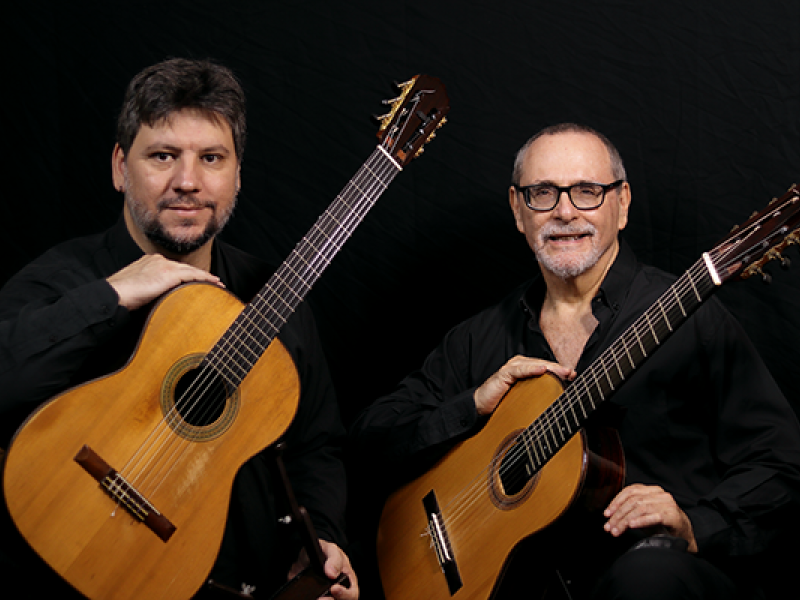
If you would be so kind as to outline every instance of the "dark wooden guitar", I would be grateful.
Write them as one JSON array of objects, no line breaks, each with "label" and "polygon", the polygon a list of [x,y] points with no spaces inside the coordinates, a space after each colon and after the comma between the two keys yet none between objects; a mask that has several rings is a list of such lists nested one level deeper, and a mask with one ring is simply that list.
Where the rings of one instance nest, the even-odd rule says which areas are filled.
[{"label": "dark wooden guitar", "polygon": [[510,390],[481,433],[457,445],[427,473],[396,491],[386,502],[379,524],[377,548],[381,579],[387,599],[465,600],[489,598],[497,588],[509,556],[520,542],[556,522],[569,508],[585,504],[599,509],[615,494],[622,482],[621,453],[604,457],[595,448],[615,448],[613,444],[593,444],[583,427],[589,415],[631,377],[639,366],[724,282],[761,273],[763,265],[773,259],[784,260],[781,253],[789,244],[800,244],[800,188],[796,185],[738,228],[680,277],[634,324],[564,390],[557,379],[546,376],[519,382]]},{"label": "dark wooden guitar", "polygon": [[378,147],[254,299],[246,306],[216,286],[194,284],[181,287],[162,298],[151,314],[134,356],[122,370],[65,392],[38,409],[18,431],[7,453],[3,485],[10,514],[29,545],[64,579],[90,599],[181,599],[193,596],[213,565],[222,537],[234,474],[247,459],[275,442],[293,420],[298,405],[299,383],[293,362],[276,336],[315,282],[394,177],[410,162],[443,123],[449,108],[447,94],[438,79],[421,74],[399,86],[402,92],[380,124]]}]

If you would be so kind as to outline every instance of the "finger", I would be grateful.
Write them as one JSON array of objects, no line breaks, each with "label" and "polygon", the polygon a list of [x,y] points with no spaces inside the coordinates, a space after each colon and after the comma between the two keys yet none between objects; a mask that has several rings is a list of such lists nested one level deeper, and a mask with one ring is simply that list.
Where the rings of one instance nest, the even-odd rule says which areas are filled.
[{"label": "finger", "polygon": [[633,501],[640,497],[644,497],[652,494],[663,493],[662,487],[654,486],[649,486],[637,483],[628,485],[621,490],[609,504],[604,512],[605,516],[610,516],[616,512],[624,504]]}]

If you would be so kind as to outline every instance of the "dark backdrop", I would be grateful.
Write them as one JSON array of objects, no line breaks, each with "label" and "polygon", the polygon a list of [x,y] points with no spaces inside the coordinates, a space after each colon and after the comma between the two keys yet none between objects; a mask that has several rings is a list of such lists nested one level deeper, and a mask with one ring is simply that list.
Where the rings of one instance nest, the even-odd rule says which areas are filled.
[{"label": "dark backdrop", "polygon": [[[393,93],[391,83],[422,72],[440,77],[448,88],[452,108],[449,121],[419,159],[400,174],[311,293],[346,421],[420,362],[443,332],[536,272],[535,262],[513,223],[505,198],[514,152],[535,130],[557,121],[574,120],[593,125],[615,141],[626,160],[634,201],[626,237],[642,259],[675,273],[685,270],[737,223],[800,180],[800,3],[795,0],[682,0],[438,1],[312,0],[291,2],[237,1],[46,2],[31,0],[6,17],[3,108],[4,185],[1,281],[57,241],[105,228],[119,216],[122,198],[111,187],[109,167],[116,113],[125,84],[142,67],[170,56],[213,57],[232,67],[243,81],[249,97],[250,143],[244,159],[242,201],[225,236],[245,249],[279,264],[374,149],[376,127],[369,119]],[[755,280],[724,287],[719,293],[748,330],[789,399],[800,412],[800,384],[797,380],[800,270],[777,271],[770,287]]]}]

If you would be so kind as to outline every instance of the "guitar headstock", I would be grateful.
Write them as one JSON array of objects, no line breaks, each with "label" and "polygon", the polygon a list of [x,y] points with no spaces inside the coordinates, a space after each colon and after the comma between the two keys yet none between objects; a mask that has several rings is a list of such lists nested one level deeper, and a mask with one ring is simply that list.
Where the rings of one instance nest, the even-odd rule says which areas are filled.
[{"label": "guitar headstock", "polygon": [[721,282],[732,278],[745,279],[757,274],[769,282],[770,276],[762,270],[769,261],[778,260],[785,266],[789,264],[783,253],[791,244],[800,245],[800,187],[795,183],[781,197],[773,199],[766,208],[752,216],[740,226],[734,228],[730,234],[708,254],[716,270]]},{"label": "guitar headstock", "polygon": [[423,151],[423,146],[435,136],[435,131],[446,122],[445,116],[449,110],[449,100],[444,86],[438,78],[425,75],[417,75],[407,82],[399,84],[400,96],[392,100],[385,100],[384,104],[391,106],[391,111],[386,115],[379,117],[381,125],[377,135],[384,150],[402,167],[406,165]]}]

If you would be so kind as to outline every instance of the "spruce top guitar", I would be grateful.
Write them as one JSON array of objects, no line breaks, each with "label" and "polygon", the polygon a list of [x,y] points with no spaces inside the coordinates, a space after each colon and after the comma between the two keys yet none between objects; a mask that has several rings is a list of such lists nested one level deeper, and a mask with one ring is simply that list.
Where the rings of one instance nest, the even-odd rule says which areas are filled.
[{"label": "spruce top guitar", "polygon": [[438,79],[421,74],[400,86],[401,96],[391,102],[391,112],[382,118],[378,147],[253,300],[246,307],[228,293],[211,285],[195,284],[180,287],[163,297],[151,314],[136,351],[123,370],[65,392],[38,409],[17,432],[6,457],[3,487],[11,517],[29,545],[64,579],[90,599],[179,599],[193,596],[213,566],[222,537],[234,474],[247,459],[275,442],[294,419],[299,396],[299,381],[292,361],[276,335],[350,235],[396,175],[410,162],[443,123],[449,108],[447,94]]},{"label": "spruce top guitar", "polygon": [[[623,480],[623,456],[615,438],[606,435],[596,444],[583,426],[591,413],[629,379],[647,358],[724,282],[760,274],[767,277],[762,267],[771,260],[785,261],[781,254],[790,244],[800,244],[800,188],[795,185],[735,230],[714,249],[704,255],[564,391],[556,377],[542,377],[515,383],[481,432],[457,445],[427,473],[397,490],[386,502],[379,523],[377,546],[380,575],[387,600],[411,598],[471,600],[489,598],[501,578],[508,559],[519,542],[552,524],[572,506],[602,508],[617,492]],[[597,454],[598,447],[612,453]]]}]

